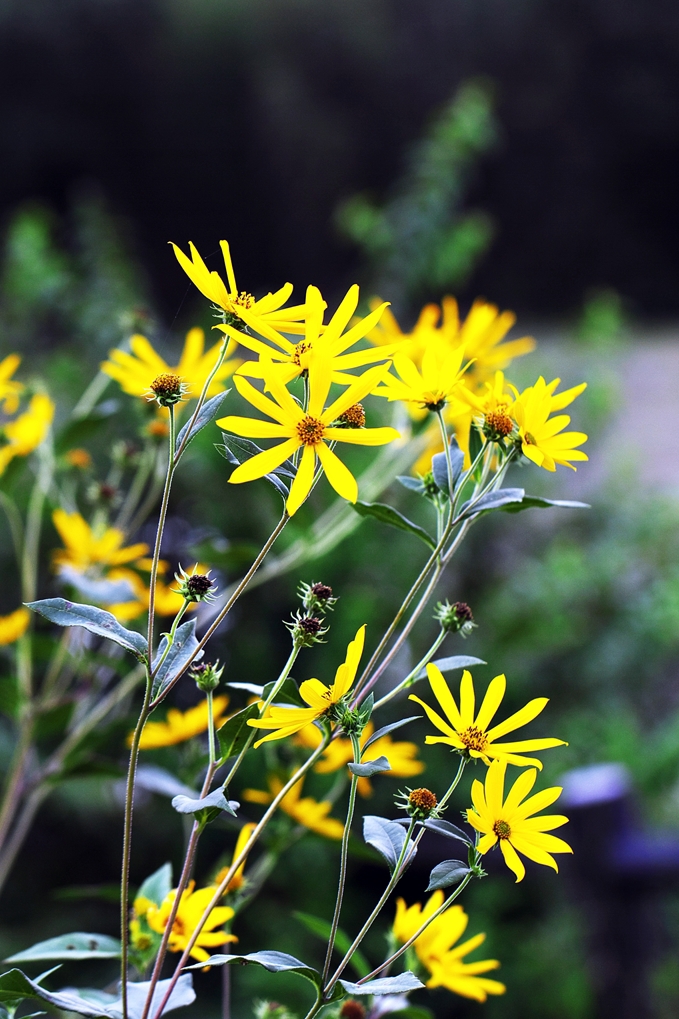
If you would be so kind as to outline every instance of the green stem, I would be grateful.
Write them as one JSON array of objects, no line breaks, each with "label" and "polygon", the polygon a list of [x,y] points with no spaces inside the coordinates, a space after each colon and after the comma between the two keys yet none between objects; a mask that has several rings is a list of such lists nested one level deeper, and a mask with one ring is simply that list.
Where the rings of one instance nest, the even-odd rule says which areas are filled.
[{"label": "green stem", "polygon": [[206,694],[208,721],[208,760],[210,769],[214,769],[216,760],[215,747],[214,713],[213,708],[213,691],[209,690]]},{"label": "green stem", "polygon": [[[349,842],[355,807],[358,776],[352,773],[346,820],[341,845],[340,870],[335,906],[322,976],[322,986],[326,981],[329,974],[342,907],[346,881]],[[358,736],[354,732],[350,733],[353,750],[354,764],[360,764],[361,756],[361,748]]]},{"label": "green stem", "polygon": [[174,449],[175,445],[175,425],[174,406],[170,404],[168,408],[169,414],[169,448],[167,468],[154,548],[149,588],[148,633],[147,638],[149,667],[152,668],[155,613],[155,600],[158,569],[163,535],[175,465]]},{"label": "green stem", "polygon": [[151,669],[151,678],[157,675],[165,660],[170,650],[173,645],[176,634],[176,630],[188,607],[191,602],[189,599],[185,599],[182,606],[176,615],[171,627],[170,633],[165,634],[167,641],[166,647],[156,667]]},{"label": "green stem", "polygon": [[192,416],[183,439],[175,455],[173,450],[174,461],[173,466],[176,467],[189,441],[189,437],[201,410],[205,402],[209,388],[215,375],[222,364],[231,340],[228,336],[224,336],[217,360],[213,368],[205,381]]},{"label": "green stem", "polygon": [[447,631],[441,630],[432,645],[418,663],[400,683],[375,703],[373,711],[383,706],[399,694],[404,689],[413,684],[417,675],[430,661],[447,636]]},{"label": "green stem", "polygon": [[438,410],[437,415],[442,437],[444,455],[445,455],[447,467],[448,492],[451,510],[451,514],[454,501],[454,483],[451,456],[446,425],[444,419],[442,410]]}]

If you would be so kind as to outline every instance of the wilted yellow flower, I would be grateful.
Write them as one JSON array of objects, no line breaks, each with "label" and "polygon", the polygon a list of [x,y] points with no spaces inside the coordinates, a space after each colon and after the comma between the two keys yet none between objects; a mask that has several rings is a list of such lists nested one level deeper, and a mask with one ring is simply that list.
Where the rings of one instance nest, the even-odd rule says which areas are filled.
[{"label": "wilted yellow flower", "polygon": [[0,616],[0,645],[8,645],[17,641],[26,631],[29,625],[30,619],[30,611],[23,606],[6,616]]},{"label": "wilted yellow flower", "polygon": [[550,419],[551,413],[568,405],[585,388],[584,384],[554,396],[554,390],[558,384],[558,378],[548,385],[541,376],[535,384],[518,395],[511,411],[518,425],[523,454],[540,467],[553,472],[558,464],[577,470],[570,461],[588,461],[588,455],[576,448],[588,439],[586,433],[562,431],[570,424],[570,417],[564,414]]},{"label": "wilted yellow flower", "polygon": [[21,362],[21,357],[16,354],[9,354],[0,363],[0,400],[3,404],[3,409],[6,414],[11,414],[15,413],[19,405],[19,397],[24,388],[23,384],[11,378]]},{"label": "wilted yellow flower", "polygon": [[443,743],[465,752],[489,765],[493,757],[518,766],[533,765],[541,770],[543,764],[537,759],[520,756],[523,752],[541,750],[567,744],[555,738],[541,738],[509,743],[497,743],[496,740],[528,723],[540,714],[548,702],[548,698],[535,698],[521,709],[491,729],[488,728],[502,701],[506,688],[505,675],[496,676],[489,685],[482,703],[475,718],[475,693],[471,674],[464,669],[460,686],[460,706],[459,710],[441,672],[435,664],[431,663],[427,665],[427,673],[432,691],[446,716],[445,720],[416,695],[408,697],[422,706],[430,720],[444,736],[426,736],[426,744]]},{"label": "wilted yellow flower", "polygon": [[[138,334],[133,335],[130,341],[131,353],[118,349],[109,351],[109,359],[101,364],[101,370],[119,383],[124,392],[134,396],[147,396],[154,380],[163,375],[177,375],[183,384],[186,399],[197,398],[216,363],[221,345],[220,341],[204,352],[205,338],[203,329],[193,328],[188,332],[179,362],[176,366],[170,366],[155,350],[146,338]],[[227,355],[211,382],[206,396],[210,397],[224,390],[224,383],[233,373],[241,361],[230,357],[235,345],[227,350]]]},{"label": "wilted yellow flower", "polygon": [[483,835],[477,846],[480,853],[485,854],[498,842],[507,866],[514,872],[518,883],[525,875],[525,868],[517,853],[520,853],[536,863],[548,866],[558,872],[558,867],[551,853],[573,853],[571,848],[564,840],[546,833],[568,822],[564,815],[531,816],[554,803],[562,791],[561,787],[552,787],[525,798],[534,786],[537,774],[536,770],[530,769],[521,773],[504,799],[505,761],[493,761],[486,774],[485,787],[478,779],[472,783],[472,800],[474,808],[467,811],[467,821]]},{"label": "wilted yellow flower", "polygon": [[[210,886],[194,891],[195,883],[193,879],[181,896],[180,903],[168,943],[169,951],[176,952],[185,950],[206,908],[214,895],[214,887]],[[213,908],[189,955],[202,963],[209,958],[210,953],[205,951],[205,947],[211,948],[239,940],[235,936],[223,930],[215,932],[214,928],[233,919],[234,910],[227,906]],[[159,907],[150,903],[146,913],[146,920],[150,928],[161,935],[165,931],[176,896],[175,888],[165,898]]]},{"label": "wilted yellow flower", "polygon": [[[245,847],[256,825],[252,822],[248,822],[241,827],[232,857],[232,862],[237,859]],[[247,860],[247,856],[237,869],[226,887],[224,895],[238,891],[246,881],[244,874],[244,870]],[[216,875],[213,882],[215,887],[219,886],[226,876],[230,867],[227,866],[221,869]]]},{"label": "wilted yellow flower", "polygon": [[[454,948],[452,947],[464,933],[468,924],[468,917],[461,905],[454,905],[437,916],[416,940],[414,946],[418,958],[431,974],[426,986],[431,988],[441,986],[462,996],[484,1002],[489,994],[496,995],[504,993],[506,989],[502,983],[478,975],[498,968],[500,964],[498,960],[485,960],[467,964],[462,959],[485,941],[486,934],[478,934]],[[404,943],[410,939],[428,918],[444,904],[444,892],[436,890],[422,908],[420,902],[408,908],[402,898],[397,899],[393,933],[396,940]]]},{"label": "wilted yellow flower", "polygon": [[[384,755],[390,762],[390,771],[382,773],[394,777],[413,777],[425,770],[425,764],[417,758],[418,748],[415,743],[403,741],[394,741],[388,734],[375,741],[361,757],[361,763],[368,763]],[[335,738],[326,748],[314,770],[319,773],[331,773],[339,770],[354,760],[353,747],[350,739],[344,738]],[[312,724],[300,732],[298,738],[302,745],[314,748],[320,744],[322,735],[317,727]],[[357,785],[358,793],[365,798],[372,795],[372,784],[369,778],[359,777]],[[374,724],[369,722],[358,740],[362,749],[374,731]]]},{"label": "wilted yellow flower", "polygon": [[58,566],[67,565],[84,572],[93,566],[115,566],[130,562],[148,554],[149,548],[146,543],[138,543],[128,546],[123,545],[125,537],[121,529],[103,526],[94,531],[79,512],[68,513],[62,509],[58,509],[53,512],[52,519],[65,547],[57,550],[53,554],[54,563]]},{"label": "wilted yellow flower", "polygon": [[15,456],[27,456],[41,445],[46,438],[53,420],[55,407],[49,396],[43,393],[37,393],[31,399],[27,410],[16,418],[5,425],[3,431],[6,444],[0,448],[0,475],[4,472],[8,465]]},{"label": "wilted yellow flower", "polygon": [[362,625],[357,632],[356,637],[348,646],[345,660],[337,669],[334,682],[331,687],[327,687],[319,680],[315,678],[307,680],[301,684],[299,691],[301,698],[310,706],[306,708],[271,705],[265,717],[258,719],[249,719],[248,723],[251,727],[274,730],[255,743],[255,748],[259,747],[262,743],[285,738],[298,732],[324,715],[347,695],[354,681],[364,646],[366,625]]},{"label": "wilted yellow flower", "polygon": [[286,504],[288,514],[293,515],[306,499],[313,483],[317,456],[331,485],[340,496],[353,503],[358,497],[357,481],[330,446],[337,442],[371,446],[386,444],[399,437],[399,433],[391,427],[365,428],[337,427],[337,419],[371,392],[387,371],[387,366],[378,366],[365,372],[324,410],[331,383],[332,367],[328,360],[314,354],[310,359],[308,412],[304,412],[284,386],[271,362],[262,362],[266,385],[274,399],[270,399],[240,376],[234,380],[239,393],[254,406],[273,420],[269,421],[230,415],[217,421],[217,425],[225,430],[244,437],[283,439],[279,444],[250,458],[234,470],[229,479],[230,483],[242,483],[260,478],[273,471],[302,446],[303,451]]},{"label": "wilted yellow flower", "polygon": [[[344,831],[343,822],[328,816],[332,808],[332,803],[328,801],[317,801],[311,797],[301,798],[303,778],[282,798],[280,808],[298,823],[320,835],[335,840],[341,839]],[[283,787],[283,782],[276,776],[270,776],[268,780],[269,792],[253,789],[245,789],[242,794],[245,801],[266,805],[270,803]]]},{"label": "wilted yellow flower", "polygon": [[[359,287],[352,285],[328,324],[323,327],[323,315],[326,304],[317,288],[309,285],[307,293],[304,339],[295,344],[281,334],[275,342],[277,349],[245,334],[240,334],[240,342],[263,357],[265,361],[245,361],[238,370],[239,375],[262,378],[269,359],[273,362],[281,381],[285,384],[308,370],[313,351],[319,352],[331,362],[332,382],[350,385],[357,379],[346,370],[385,360],[399,344],[393,344],[378,351],[373,347],[349,353],[344,353],[367,334],[379,319],[387,304],[382,304],[363,319],[359,319],[345,332],[358,304]],[[226,330],[225,325],[215,328]]]},{"label": "wilted yellow flower", "polygon": [[[174,708],[168,710],[166,720],[162,722],[151,721],[146,724],[140,740],[140,750],[153,749],[174,745],[184,742],[206,731],[208,727],[208,712],[206,700],[202,700],[198,704],[184,712]],[[217,727],[222,720],[229,702],[228,696],[220,695],[213,699],[214,722]],[[131,746],[132,734],[129,734],[127,743]]]}]

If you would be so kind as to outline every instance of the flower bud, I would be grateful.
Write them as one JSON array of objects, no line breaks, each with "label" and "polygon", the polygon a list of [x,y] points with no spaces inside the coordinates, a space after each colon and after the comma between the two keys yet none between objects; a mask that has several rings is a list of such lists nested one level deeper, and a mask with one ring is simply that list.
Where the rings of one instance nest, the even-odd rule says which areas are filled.
[{"label": "flower bud", "polygon": [[214,664],[208,663],[198,663],[191,667],[190,673],[200,691],[205,693],[212,692],[218,687],[223,671],[223,667],[219,669],[219,659]]},{"label": "flower bud", "polygon": [[439,623],[442,629],[448,632],[459,632],[462,637],[468,637],[476,626],[473,620],[472,609],[464,602],[457,602],[450,604],[446,599],[446,602],[439,602],[435,608],[434,617]]},{"label": "flower bud", "polygon": [[398,806],[405,811],[412,818],[419,821],[438,816],[438,801],[436,795],[428,789],[423,787],[412,790],[408,788],[407,793],[401,792],[397,795],[402,799]]},{"label": "flower bud", "polygon": [[307,613],[297,612],[292,618],[292,622],[286,622],[285,626],[290,630],[295,647],[310,647],[317,643],[323,643],[322,638],[328,631],[328,627],[324,627],[322,618]]},{"label": "flower bud", "polygon": [[366,1009],[359,1001],[350,998],[343,1002],[339,1015],[340,1015],[341,1019],[365,1019],[366,1013]]},{"label": "flower bud", "polygon": [[303,582],[299,584],[298,595],[302,601],[306,613],[310,615],[332,611],[338,599],[333,594],[331,587],[319,582],[312,582],[310,585]]},{"label": "flower bud", "polygon": [[180,572],[174,575],[179,587],[177,593],[181,594],[186,601],[195,603],[209,601],[214,597],[214,583],[207,574],[196,573],[188,574],[180,567]]},{"label": "flower bud", "polygon": [[182,400],[187,391],[186,385],[182,383],[181,378],[177,375],[173,373],[162,373],[156,377],[149,387],[151,392],[147,399],[157,401],[159,405],[168,407],[177,403]]}]

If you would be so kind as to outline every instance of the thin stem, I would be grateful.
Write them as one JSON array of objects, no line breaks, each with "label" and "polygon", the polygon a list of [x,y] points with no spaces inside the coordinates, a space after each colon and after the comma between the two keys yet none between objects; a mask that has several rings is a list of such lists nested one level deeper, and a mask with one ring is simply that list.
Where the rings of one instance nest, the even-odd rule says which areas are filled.
[{"label": "thin stem", "polygon": [[173,447],[174,462],[172,467],[176,467],[188,443],[194,426],[207,397],[207,393],[215,375],[223,362],[226,352],[231,341],[230,337],[224,336],[217,360],[213,368],[205,381],[192,416],[190,420],[183,439],[175,455]]},{"label": "thin stem", "polygon": [[447,630],[441,630],[433,643],[419,662],[401,682],[375,703],[373,711],[383,706],[399,694],[404,689],[413,684],[417,675],[431,660],[433,656],[444,641],[447,635]]},{"label": "thin stem", "polygon": [[[324,985],[329,975],[335,943],[343,902],[346,880],[349,840],[355,807],[358,776],[352,773],[347,814],[341,845],[340,870],[335,906],[327,948],[322,977],[322,985]],[[352,732],[351,736],[354,758],[354,764],[360,764],[361,756],[361,748],[358,736]]]},{"label": "thin stem", "polygon": [[443,450],[446,458],[448,485],[448,493],[450,501],[451,512],[454,500],[454,482],[450,450],[446,425],[444,419],[442,410],[438,410],[437,414],[443,442]]},{"label": "thin stem", "polygon": [[23,522],[21,516],[14,500],[4,492],[0,492],[0,504],[5,511],[10,529],[17,564],[21,569],[21,565],[23,542]]},{"label": "thin stem", "polygon": [[212,769],[215,767],[215,758],[216,760],[215,747],[214,714],[213,707],[213,691],[209,690],[206,694],[208,719],[208,752],[209,768]]},{"label": "thin stem", "polygon": [[171,627],[171,630],[166,634],[167,640],[166,646],[160,659],[157,666],[151,670],[151,674],[152,678],[158,673],[164,662],[170,650],[173,645],[176,634],[176,630],[188,607],[191,603],[190,599],[185,599],[183,604],[176,615]]},{"label": "thin stem", "polygon": [[153,660],[153,648],[156,586],[162,540],[163,535],[175,465],[174,449],[175,443],[175,425],[174,406],[170,404],[168,408],[169,414],[169,450],[167,467],[153,555],[149,589],[148,632],[148,659],[151,667]]}]

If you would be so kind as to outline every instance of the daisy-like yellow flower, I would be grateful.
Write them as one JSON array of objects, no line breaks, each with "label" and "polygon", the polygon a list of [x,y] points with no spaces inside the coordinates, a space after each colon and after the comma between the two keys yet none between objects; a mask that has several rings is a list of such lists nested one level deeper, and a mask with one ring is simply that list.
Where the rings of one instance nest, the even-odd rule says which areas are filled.
[{"label": "daisy-like yellow flower", "polygon": [[228,242],[222,239],[220,246],[224,260],[227,282],[216,272],[208,269],[193,243],[189,242],[190,258],[185,255],[177,245],[171,244],[180,265],[201,293],[225,312],[227,319],[225,331],[241,343],[243,324],[277,342],[278,330],[288,333],[302,333],[305,329],[300,323],[305,315],[305,305],[282,308],[294,289],[290,283],[258,300],[250,293],[238,290]]},{"label": "daisy-like yellow flower", "polygon": [[[208,716],[207,701],[203,699],[200,703],[184,712],[171,707],[164,722],[153,721],[147,722],[140,740],[140,750],[156,749],[185,742],[206,731],[208,727]],[[222,695],[214,698],[213,707],[215,726],[219,725],[225,714],[229,700],[228,696]],[[129,734],[127,743],[131,746],[132,734]]]},{"label": "daisy-like yellow flower", "polygon": [[433,337],[424,351],[419,369],[412,359],[401,353],[394,354],[393,366],[398,378],[390,373],[384,376],[379,387],[373,390],[374,394],[385,397],[390,401],[400,400],[409,405],[414,417],[423,417],[428,412],[441,410],[453,399],[461,385],[463,377],[469,366],[465,361],[465,350],[463,346],[452,347]]},{"label": "daisy-like yellow flower", "polygon": [[387,444],[400,436],[394,428],[337,427],[338,419],[371,392],[388,371],[388,365],[372,367],[358,378],[340,396],[324,409],[331,385],[332,363],[316,353],[309,360],[309,402],[306,414],[287,390],[270,362],[262,361],[265,383],[274,400],[263,394],[242,377],[236,377],[235,381],[239,394],[273,421],[231,416],[217,420],[217,425],[227,431],[250,438],[270,438],[286,440],[252,457],[234,470],[229,479],[230,483],[241,483],[254,480],[270,473],[302,446],[303,452],[286,504],[288,514],[293,515],[306,499],[313,482],[317,456],[331,486],[340,496],[353,503],[359,498],[356,479],[328,444],[338,442],[371,446]]},{"label": "daisy-like yellow flower", "polygon": [[[496,960],[485,960],[466,964],[463,959],[485,941],[486,934],[478,934],[454,948],[455,944],[465,932],[469,919],[462,906],[454,905],[437,916],[416,940],[414,946],[417,957],[431,974],[426,987],[443,987],[462,996],[484,1002],[489,994],[496,995],[504,993],[506,989],[502,983],[478,975],[498,968],[501,964]],[[395,919],[392,930],[395,939],[402,943],[408,941],[429,917],[444,904],[444,892],[436,890],[422,908],[420,903],[408,907],[402,898],[397,899]]]},{"label": "daisy-like yellow flower", "polygon": [[54,417],[55,405],[46,393],[37,393],[31,398],[27,410],[4,426],[3,433],[6,444],[0,447],[0,476],[4,471],[15,456],[27,456],[40,446],[47,436]]},{"label": "daisy-like yellow flower", "polygon": [[149,548],[146,543],[137,543],[124,547],[124,533],[118,528],[105,527],[93,530],[79,512],[68,513],[62,509],[56,509],[52,516],[54,525],[62,540],[65,548],[54,550],[53,559],[56,566],[68,565],[83,572],[94,566],[115,566],[130,562],[148,554]]},{"label": "daisy-like yellow flower", "polygon": [[[154,349],[149,340],[137,333],[130,338],[131,353],[118,349],[109,351],[109,359],[101,364],[101,370],[119,383],[124,392],[137,397],[148,397],[151,385],[159,376],[168,375],[180,377],[186,399],[197,398],[216,362],[222,343],[218,342],[205,351],[205,337],[202,328],[193,328],[187,334],[179,363],[171,367]],[[225,389],[225,383],[241,362],[229,356],[235,348],[235,344],[228,352],[210,384],[207,396],[212,397]]]},{"label": "daisy-like yellow flower", "polygon": [[19,397],[24,388],[23,384],[11,378],[21,362],[21,357],[16,354],[8,354],[0,363],[0,401],[3,405],[3,409],[6,414],[14,414],[19,407]]},{"label": "daisy-like yellow flower", "polygon": [[21,638],[29,626],[30,620],[30,614],[29,610],[22,606],[6,616],[0,616],[0,645],[8,645],[14,643]]},{"label": "daisy-like yellow flower", "polygon": [[[359,290],[358,285],[352,285],[327,325],[323,327],[323,315],[326,305],[317,287],[309,286],[307,291],[304,339],[295,344],[281,334],[276,341],[278,350],[253,337],[242,335],[241,343],[278,366],[279,379],[286,384],[309,369],[312,352],[316,350],[331,361],[333,382],[350,385],[356,381],[355,376],[348,374],[346,370],[385,360],[399,345],[395,343],[378,351],[373,347],[349,353],[345,352],[365,336],[379,319],[387,305],[383,303],[363,319],[359,319],[345,332],[358,304]],[[243,362],[237,374],[252,377],[262,378],[267,362],[251,361]],[[218,329],[226,330],[227,327],[219,325]]]},{"label": "daisy-like yellow flower", "polygon": [[[332,808],[332,803],[328,801],[317,801],[311,797],[301,797],[303,778],[282,798],[280,808],[294,820],[310,830],[329,839],[340,840],[344,832],[344,827],[341,821],[328,816]],[[269,792],[253,789],[244,790],[242,796],[246,801],[264,805],[268,805],[283,788],[283,783],[277,776],[270,776],[268,780]]]},{"label": "daisy-like yellow flower", "polygon": [[[196,883],[192,880],[182,895],[168,943],[169,950],[173,952],[184,951],[214,893],[214,887],[210,886],[194,891]],[[200,962],[206,961],[211,953],[204,950],[239,940],[235,936],[223,930],[213,929],[232,919],[235,914],[233,908],[226,906],[216,906],[211,912],[189,955]],[[165,898],[159,907],[151,903],[146,913],[146,921],[151,929],[162,935],[165,931],[176,896],[175,888]]]},{"label": "daisy-like yellow flower", "polygon": [[554,472],[558,464],[577,470],[570,461],[587,461],[588,457],[582,450],[576,449],[589,438],[584,432],[563,432],[570,423],[570,416],[560,415],[550,418],[551,413],[568,405],[584,388],[584,384],[554,395],[554,390],[558,384],[558,378],[548,385],[541,376],[534,385],[518,395],[512,409],[512,413],[518,425],[522,451],[525,456],[537,465]]},{"label": "daisy-like yellow flower", "polygon": [[522,772],[504,799],[504,785],[506,766],[505,761],[493,761],[486,774],[485,785],[476,779],[472,785],[473,809],[467,810],[467,820],[482,836],[478,844],[479,853],[485,854],[499,842],[505,862],[515,875],[518,883],[525,875],[525,868],[518,853],[537,863],[550,867],[558,872],[558,866],[551,853],[572,853],[572,849],[565,841],[548,833],[566,823],[569,819],[562,815],[533,816],[556,801],[562,791],[561,787],[554,787],[541,791],[526,799],[535,784],[537,773],[533,768]]},{"label": "daisy-like yellow flower", "polygon": [[502,701],[506,688],[505,675],[496,676],[489,685],[480,708],[475,718],[475,696],[472,676],[466,669],[463,673],[460,686],[460,710],[437,665],[431,663],[426,666],[431,689],[446,717],[447,721],[416,695],[408,697],[422,706],[430,720],[444,736],[426,736],[426,744],[443,743],[490,764],[492,759],[498,759],[519,766],[534,766],[541,769],[543,764],[537,759],[521,756],[524,752],[537,751],[568,744],[555,738],[541,738],[509,743],[497,743],[496,740],[528,723],[540,714],[548,702],[548,698],[535,698],[517,712],[494,727],[489,727]]},{"label": "daisy-like yellow flower", "polygon": [[285,738],[300,731],[317,719],[321,718],[347,695],[353,684],[363,650],[366,627],[364,623],[359,629],[354,640],[349,643],[345,660],[338,668],[332,686],[328,687],[315,677],[300,684],[300,697],[310,706],[306,708],[271,705],[266,716],[260,719],[248,719],[248,725],[257,728],[274,730],[254,744],[255,748],[259,747],[262,743]]},{"label": "daisy-like yellow flower", "polygon": [[[245,847],[256,825],[252,822],[248,822],[241,827],[234,850],[232,858],[232,862],[239,856]],[[244,874],[244,870],[247,860],[247,856],[239,866],[228,884],[224,894],[234,893],[240,889],[246,881]],[[218,887],[226,876],[230,867],[226,866],[221,869],[216,875],[213,883],[214,887]]]},{"label": "daisy-like yellow flower", "polygon": [[[415,743],[404,741],[394,741],[388,734],[373,742],[361,759],[362,763],[368,763],[384,755],[389,761],[391,769],[383,774],[395,777],[412,777],[425,771],[425,764],[417,758],[418,748]],[[339,770],[354,760],[352,742],[345,738],[336,738],[326,748],[314,770],[319,773],[331,773]],[[299,733],[297,739],[303,745],[315,749],[323,737],[317,727],[311,724]],[[371,796],[373,791],[370,779],[361,776],[356,784],[360,795],[366,798]],[[369,722],[358,740],[362,749],[374,731],[374,724]]]}]

